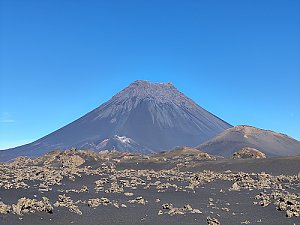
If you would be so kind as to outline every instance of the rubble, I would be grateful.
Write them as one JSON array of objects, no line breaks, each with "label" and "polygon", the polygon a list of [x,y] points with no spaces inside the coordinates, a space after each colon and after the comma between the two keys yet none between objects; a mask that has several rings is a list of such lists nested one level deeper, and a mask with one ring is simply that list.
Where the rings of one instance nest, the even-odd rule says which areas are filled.
[{"label": "rubble", "polygon": [[145,205],[147,201],[144,199],[142,199],[144,198],[140,196],[132,200],[128,200],[129,203],[136,203]]},{"label": "rubble", "polygon": [[209,215],[206,220],[207,220],[207,224],[210,225],[220,225],[220,223],[218,219],[210,217]]},{"label": "rubble", "polygon": [[72,192],[76,193],[80,193],[87,192],[89,191],[88,187],[85,185],[83,185],[81,189],[78,190],[74,189],[69,189],[64,191],[67,193]]},{"label": "rubble", "polygon": [[56,207],[64,207],[68,208],[70,212],[73,212],[77,214],[81,215],[82,213],[79,208],[69,196],[68,198],[65,194],[63,195],[59,195],[58,197],[58,201],[53,205]]},{"label": "rubble", "polygon": [[269,205],[271,202],[270,197],[269,195],[262,192],[260,194],[255,196],[256,197],[254,198],[259,200],[258,204],[261,206],[265,207]]},{"label": "rubble", "polygon": [[166,211],[159,210],[158,215],[161,215],[165,213],[171,215],[171,216],[176,215],[182,215],[188,213],[196,213],[201,214],[202,212],[198,209],[193,209],[191,205],[189,204],[185,204],[183,207],[179,208],[172,206],[174,205],[170,203],[166,203],[162,205],[162,209]]},{"label": "rubble", "polygon": [[127,196],[133,196],[133,193],[129,192],[125,192],[124,195]]},{"label": "rubble", "polygon": [[239,191],[240,189],[240,187],[238,183],[237,182],[233,183],[232,187],[228,190]]},{"label": "rubble", "polygon": [[6,214],[10,212],[11,210],[11,206],[9,205],[4,204],[1,200],[0,203],[0,214]]},{"label": "rubble", "polygon": [[99,204],[100,206],[102,202],[101,201],[99,198],[93,198],[95,199],[90,199],[87,201],[87,205],[90,207],[95,208],[99,206]]},{"label": "rubble", "polygon": [[[228,187],[216,188],[217,193],[227,195],[227,188],[231,191],[254,191],[249,193],[256,199],[254,203],[263,207],[272,206],[279,211],[284,211],[287,217],[299,217],[299,194],[292,190],[299,187],[300,172],[296,175],[274,175],[263,172],[258,173],[236,172],[229,170],[222,172],[217,172],[209,170],[188,170],[193,163],[208,157],[198,150],[194,151],[183,149],[181,155],[177,152],[173,153],[144,156],[129,153],[109,152],[100,154],[93,152],[72,149],[65,151],[54,151],[36,159],[29,159],[25,157],[21,157],[10,163],[0,163],[0,190],[17,189],[30,189],[40,194],[44,192],[57,191],[58,198],[53,207],[66,207],[71,212],[82,215],[79,205],[81,203],[93,208],[109,205],[121,210],[128,210],[125,203],[148,205],[144,197],[140,196],[139,190],[152,191],[160,194],[148,199],[151,204],[161,202],[160,198],[165,199],[159,195],[166,192],[183,192],[194,194],[211,182],[225,181],[229,183]],[[17,203],[11,206],[0,202],[0,214],[12,213],[19,215],[42,211],[53,213],[53,208],[47,197],[41,201],[35,199],[21,198]],[[157,215],[181,215],[189,213],[202,213],[200,209],[194,208],[189,203],[176,208],[174,203],[164,203]],[[126,168],[120,169],[119,165],[129,160],[148,162],[168,163],[168,169],[144,169]],[[217,200],[210,198],[207,206],[212,210],[220,210],[224,212],[230,212],[229,208],[219,205]],[[77,181],[81,182],[80,178],[84,176],[95,176],[90,184],[82,183],[78,185]],[[125,204],[114,198],[123,195]],[[218,224],[213,217],[209,219],[210,224]],[[65,194],[69,194],[79,200],[75,201]],[[88,165],[87,160],[92,160],[93,164]],[[295,193],[286,192],[288,190]],[[104,195],[108,197],[98,197]]]},{"label": "rubble", "polygon": [[[286,211],[286,216],[289,217],[299,217],[300,215],[300,202],[296,199],[300,198],[298,194],[286,192],[287,191],[273,191],[269,194],[263,193],[261,193],[254,198],[261,200],[257,203],[260,205],[265,207],[272,203],[275,205],[277,210],[282,211]],[[257,204],[255,201],[254,204]]]},{"label": "rubble", "polygon": [[12,212],[18,215],[24,215],[22,214],[27,213],[42,212],[53,213],[53,208],[48,198],[44,197],[43,196],[41,201],[38,201],[35,199],[24,198],[26,197],[19,199],[17,203],[12,205]]}]

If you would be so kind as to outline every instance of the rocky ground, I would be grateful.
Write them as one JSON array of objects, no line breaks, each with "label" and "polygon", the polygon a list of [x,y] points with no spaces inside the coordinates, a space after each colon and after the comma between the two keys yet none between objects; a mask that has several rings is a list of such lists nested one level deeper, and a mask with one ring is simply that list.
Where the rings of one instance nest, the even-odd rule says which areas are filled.
[{"label": "rocky ground", "polygon": [[62,152],[54,151],[35,159],[21,157],[12,162],[0,164],[0,224],[52,224],[173,224],[293,224],[300,224],[300,157],[293,157],[262,159],[224,159],[212,156],[194,149],[186,148],[180,148],[173,151],[151,155],[111,152],[98,153],[73,149]]}]

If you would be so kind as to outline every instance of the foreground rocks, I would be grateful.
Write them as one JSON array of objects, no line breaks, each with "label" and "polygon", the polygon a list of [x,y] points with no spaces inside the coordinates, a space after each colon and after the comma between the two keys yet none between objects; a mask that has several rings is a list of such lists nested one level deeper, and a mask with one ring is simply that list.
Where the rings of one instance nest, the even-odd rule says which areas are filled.
[{"label": "foreground rocks", "polygon": [[269,194],[263,193],[261,193],[255,197],[255,198],[259,200],[259,202],[254,202],[254,204],[258,204],[264,207],[268,206],[272,203],[276,208],[277,210],[286,212],[286,217],[299,217],[300,215],[300,202],[298,201],[300,198],[299,194],[294,193],[290,193],[286,191],[279,191],[275,190],[277,191],[273,191]]},{"label": "foreground rocks", "polygon": [[10,212],[11,210],[11,206],[9,205],[4,204],[1,200],[0,203],[0,214],[6,214]]},{"label": "foreground rocks", "polygon": [[65,195],[59,195],[58,197],[58,201],[53,205],[56,207],[64,207],[68,208],[70,212],[73,212],[77,214],[81,215],[82,213],[77,205],[78,202],[75,202],[71,199],[72,198]]},{"label": "foreground rocks", "polygon": [[53,208],[48,198],[44,197],[41,198],[43,199],[39,201],[35,199],[31,199],[23,197],[18,200],[17,203],[12,205],[12,206],[4,204],[3,202],[0,202],[0,214],[6,214],[11,212],[11,213],[19,215],[23,215],[23,214],[39,212],[53,213]]},{"label": "foreground rocks", "polygon": [[[96,209],[100,207],[112,208],[116,210],[127,210],[141,207],[150,208],[156,206],[155,214],[162,217],[185,216],[195,215],[204,217],[203,223],[214,225],[219,224],[222,219],[218,213],[222,212],[229,216],[237,215],[228,203],[221,203],[222,199],[218,199],[213,196],[207,196],[207,201],[200,207],[188,202],[167,201],[163,200],[163,195],[171,192],[175,195],[194,195],[203,188],[221,182],[226,183],[226,187],[216,191],[222,196],[233,195],[243,192],[249,193],[249,202],[261,207],[272,207],[274,212],[289,218],[299,218],[299,174],[291,175],[274,175],[263,172],[253,173],[238,171],[230,171],[194,170],[195,164],[202,160],[216,161],[218,160],[200,152],[184,148],[170,153],[162,153],[152,156],[146,156],[130,153],[108,152],[99,154],[92,152],[73,149],[64,152],[56,151],[49,153],[42,157],[35,159],[21,157],[10,163],[0,163],[0,190],[13,190],[24,193],[38,193],[39,197],[30,198],[22,197],[10,204],[0,198],[0,215],[13,214],[20,216],[36,212],[55,214],[60,210],[64,209],[79,216],[85,213],[86,208]],[[149,163],[168,166],[168,168],[155,169],[137,168],[140,163]],[[140,190],[152,193],[153,198],[136,192]],[[88,177],[92,182],[77,183]],[[47,198],[45,194],[51,194],[52,198]]]},{"label": "foreground rocks", "polygon": [[220,225],[220,224],[219,220],[215,218],[207,217],[207,224],[210,225]]},{"label": "foreground rocks", "polygon": [[174,207],[172,203],[166,203],[162,205],[162,210],[159,211],[158,215],[167,214],[172,215],[170,216],[177,215],[182,215],[188,213],[197,213],[201,214],[202,213],[199,209],[191,208],[193,207],[189,204],[187,204],[182,207]]}]

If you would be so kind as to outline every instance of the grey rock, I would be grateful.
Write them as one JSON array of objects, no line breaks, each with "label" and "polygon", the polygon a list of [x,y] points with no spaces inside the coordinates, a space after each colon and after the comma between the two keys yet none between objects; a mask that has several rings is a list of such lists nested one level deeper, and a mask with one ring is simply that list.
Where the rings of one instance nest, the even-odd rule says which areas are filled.
[{"label": "grey rock", "polygon": [[213,218],[209,216],[208,218],[207,216],[207,224],[210,225],[220,225],[220,223],[218,219],[214,218]]}]

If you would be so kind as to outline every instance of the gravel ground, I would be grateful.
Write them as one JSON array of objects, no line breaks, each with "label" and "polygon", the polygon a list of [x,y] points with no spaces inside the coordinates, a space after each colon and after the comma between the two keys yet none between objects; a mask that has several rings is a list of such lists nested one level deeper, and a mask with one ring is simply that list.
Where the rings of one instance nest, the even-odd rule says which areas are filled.
[{"label": "gravel ground", "polygon": [[[0,213],[0,224],[15,225],[20,224],[24,225],[85,224],[95,225],[122,224],[207,224],[207,217],[215,218],[222,224],[268,224],[277,225],[300,224],[300,217],[295,216],[288,218],[285,211],[276,210],[275,200],[266,206],[262,206],[253,203],[260,201],[254,198],[261,193],[270,194],[275,190],[286,193],[294,193],[300,197],[300,187],[297,175],[300,169],[300,157],[293,157],[262,159],[232,160],[196,161],[191,160],[184,167],[181,162],[158,161],[135,158],[111,162],[119,157],[109,155],[108,160],[93,161],[90,156],[82,165],[77,165],[68,170],[69,167],[58,167],[53,161],[50,167],[62,171],[67,171],[60,182],[49,185],[49,191],[39,191],[39,184],[52,179],[39,178],[33,173],[30,179],[20,179],[16,182],[24,181],[28,186],[27,188],[4,188],[3,183],[7,179],[10,184],[17,183],[13,180],[19,175],[18,169],[30,168],[29,172],[36,170],[35,163],[23,163],[23,165],[12,166],[7,164],[1,164],[0,171],[2,178],[0,188],[0,201],[7,205],[14,205],[22,197],[39,200],[47,196],[53,208],[50,214],[44,211],[25,212],[19,215],[12,209],[6,214]],[[55,206],[60,194],[71,198],[81,213],[70,211],[71,203],[65,207],[61,205]],[[257,188],[247,188],[248,182],[245,177],[254,177],[254,182],[262,180],[264,185],[270,183],[271,187]],[[110,200],[107,205],[101,204],[96,207],[91,207],[87,204],[87,200],[104,197]],[[103,178],[107,178],[108,182],[101,186],[101,190],[96,191],[94,182]],[[97,173],[89,174],[90,171],[109,164],[109,168]],[[75,175],[75,180],[69,176],[79,170],[80,176]],[[232,190],[236,181],[239,190]],[[171,208],[163,208],[164,204],[172,205]],[[122,180],[129,180],[129,185],[125,185]],[[39,162],[39,168],[46,168],[43,164]],[[81,191],[84,185],[88,191]],[[133,196],[125,196],[128,191]],[[90,168],[83,172],[82,168]],[[113,183],[119,185],[113,188]],[[166,185],[159,188],[159,184]],[[27,209],[23,204],[22,209]],[[121,207],[122,203],[127,207]],[[4,177],[9,174],[10,178]],[[113,190],[110,194],[108,190]],[[128,200],[133,200],[132,204]],[[238,173],[242,171],[246,173]]]}]

